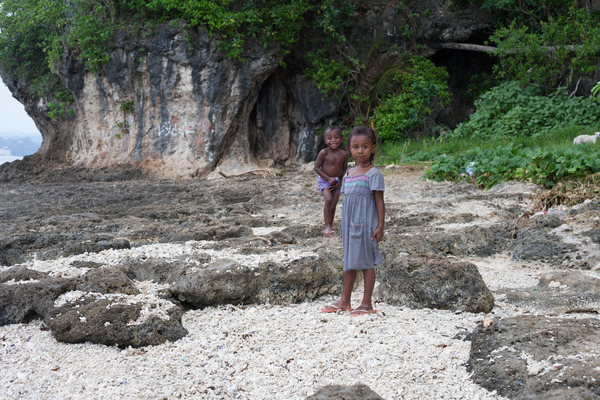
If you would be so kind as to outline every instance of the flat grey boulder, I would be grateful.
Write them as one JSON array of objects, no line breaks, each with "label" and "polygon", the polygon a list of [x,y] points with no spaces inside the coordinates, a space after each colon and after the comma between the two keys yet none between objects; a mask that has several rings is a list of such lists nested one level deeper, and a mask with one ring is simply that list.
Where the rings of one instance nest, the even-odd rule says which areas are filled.
[{"label": "flat grey boulder", "polygon": [[505,301],[533,312],[554,315],[572,313],[590,312],[597,313],[600,309],[600,279],[595,278],[580,271],[558,271],[547,273],[541,276],[538,285],[534,287],[507,291],[505,295]]},{"label": "flat grey boulder", "polygon": [[342,385],[335,385],[325,386],[312,395],[307,397],[306,400],[384,400],[384,398],[380,396],[366,385],[362,384],[357,384],[352,386]]},{"label": "flat grey boulder", "polygon": [[252,267],[241,265],[234,261],[222,260],[210,263],[206,266],[194,268],[188,268],[170,288],[171,294],[178,300],[199,308],[222,304],[249,304],[253,303],[266,304],[287,304],[313,300],[321,295],[338,293],[341,288],[341,278],[342,274],[339,256],[325,253],[318,256],[306,257],[284,264],[279,264],[272,262],[265,262],[256,267]]},{"label": "flat grey boulder", "polygon": [[463,228],[427,235],[427,239],[432,246],[441,253],[459,256],[474,254],[480,256],[488,256],[494,253],[494,234],[490,229],[483,227],[476,227],[471,226]]},{"label": "flat grey boulder", "polygon": [[414,308],[425,308],[462,311],[476,313],[492,311],[494,303],[494,297],[485,284],[476,266],[466,262],[452,263],[443,257],[432,254],[411,255],[403,253],[390,263],[385,263],[376,269],[377,278],[380,283],[377,292],[378,298],[390,304]]},{"label": "flat grey boulder", "polygon": [[467,367],[474,381],[490,391],[496,390],[500,395],[513,399],[552,399],[556,400],[587,399],[596,399],[600,390],[600,356],[596,350],[600,347],[600,321],[596,319],[582,319],[552,318],[544,316],[519,316],[501,319],[494,319],[487,328],[481,324],[476,328],[472,336],[472,345]]}]

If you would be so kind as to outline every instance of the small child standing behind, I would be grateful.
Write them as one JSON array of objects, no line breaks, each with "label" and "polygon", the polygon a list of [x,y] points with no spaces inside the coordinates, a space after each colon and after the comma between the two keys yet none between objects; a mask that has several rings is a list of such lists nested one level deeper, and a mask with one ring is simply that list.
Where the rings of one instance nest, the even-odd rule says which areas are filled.
[{"label": "small child standing behind", "polygon": [[313,169],[319,176],[317,179],[319,191],[325,200],[324,209],[325,236],[330,236],[335,232],[332,227],[336,208],[340,195],[341,180],[347,169],[348,153],[340,148],[343,141],[342,132],[339,127],[331,126],[326,129],[324,136],[324,141],[328,147],[322,150],[318,156]]},{"label": "small child standing behind", "polygon": [[[340,300],[323,308],[322,312],[350,311],[349,315],[354,316],[375,313],[371,301],[375,280],[374,266],[381,264],[383,260],[377,244],[382,240],[384,231],[385,207],[383,195],[384,189],[384,182],[383,175],[373,164],[377,140],[375,132],[368,127],[360,126],[353,129],[348,137],[349,149],[352,156],[356,162],[356,166],[348,170],[343,179],[342,192],[344,196],[342,211],[341,233],[343,245],[343,262],[344,274],[342,294]],[[356,276],[357,270],[362,270],[364,275],[364,294],[360,305],[354,310],[351,306],[351,296]]]}]

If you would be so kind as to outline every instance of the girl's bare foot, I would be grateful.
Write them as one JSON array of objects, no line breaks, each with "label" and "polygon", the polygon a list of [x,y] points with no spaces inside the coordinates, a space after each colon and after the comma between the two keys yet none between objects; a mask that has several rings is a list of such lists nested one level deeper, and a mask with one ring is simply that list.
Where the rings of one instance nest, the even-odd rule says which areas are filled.
[{"label": "girl's bare foot", "polygon": [[347,314],[354,317],[357,316],[369,314],[373,314],[377,313],[377,311],[373,309],[372,310],[368,310],[356,309],[351,311]]},{"label": "girl's bare foot", "polygon": [[352,309],[350,305],[344,305],[339,301],[336,302],[328,305],[322,308],[321,311],[327,313],[332,313],[340,311],[351,311]]},{"label": "girl's bare foot", "polygon": [[355,309],[351,311],[348,315],[353,316],[357,316],[369,314],[375,314],[377,311],[373,309],[371,305],[361,304],[360,306]]}]

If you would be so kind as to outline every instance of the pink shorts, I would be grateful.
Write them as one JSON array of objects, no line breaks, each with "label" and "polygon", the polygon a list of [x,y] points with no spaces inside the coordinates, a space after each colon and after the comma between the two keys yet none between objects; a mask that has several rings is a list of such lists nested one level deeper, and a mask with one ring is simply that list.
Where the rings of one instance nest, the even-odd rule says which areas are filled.
[{"label": "pink shorts", "polygon": [[[320,176],[318,176],[317,179],[318,185],[318,189],[320,193],[323,189],[326,189],[330,187],[331,186],[328,181],[323,178]],[[335,191],[339,194],[341,193],[340,188],[339,188]],[[339,178],[337,177],[335,177],[336,183],[339,182]]]}]

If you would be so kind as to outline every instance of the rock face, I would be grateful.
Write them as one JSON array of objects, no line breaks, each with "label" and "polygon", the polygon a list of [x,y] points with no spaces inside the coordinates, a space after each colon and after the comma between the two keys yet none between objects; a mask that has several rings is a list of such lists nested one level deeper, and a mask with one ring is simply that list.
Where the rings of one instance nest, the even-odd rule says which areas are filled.
[{"label": "rock face", "polygon": [[377,294],[381,299],[389,303],[414,308],[432,308],[450,310],[457,310],[476,313],[483,312],[489,312],[493,308],[494,300],[493,296],[485,284],[475,265],[468,263],[452,263],[443,258],[433,255],[406,255],[400,256],[390,263],[377,269],[377,275],[380,283]]},{"label": "rock face", "polygon": [[599,340],[600,324],[597,319],[580,319],[550,318],[543,316],[521,316],[495,320],[487,329],[481,325],[474,331],[470,357],[468,363],[468,370],[473,372],[472,379],[491,391],[496,390],[500,395],[513,399],[596,399],[600,390],[600,358],[595,350],[600,344]]},{"label": "rock face", "polygon": [[[74,114],[57,119],[47,117],[48,99],[31,98],[23,85],[5,75],[1,76],[15,97],[21,101],[41,131],[44,141],[37,156],[3,167],[0,179],[18,179],[55,164],[92,168],[132,166],[159,177],[182,177],[205,176],[217,166],[226,171],[314,160],[322,143],[316,132],[339,120],[340,112],[337,100],[324,96],[302,72],[308,65],[304,54],[314,50],[310,41],[301,39],[288,57],[275,45],[267,47],[247,41],[242,61],[228,59],[224,52],[218,50],[216,40],[202,30],[187,31],[164,24],[153,37],[122,34],[115,38],[109,60],[98,73],[87,72],[75,54],[65,54],[56,71],[75,99],[71,108]],[[454,12],[446,9],[433,0],[417,6],[416,14],[428,31],[418,30],[416,38],[424,43],[423,54],[429,57],[440,50],[439,42],[464,41],[490,27],[490,17],[474,8]],[[407,50],[411,43],[402,32],[412,29],[405,13],[393,7],[377,8],[370,10],[358,9],[359,23],[350,22],[347,34],[350,39],[344,45],[344,53],[358,58],[377,42]],[[454,64],[441,57],[439,62],[452,70]],[[464,76],[466,69],[462,64],[457,72]],[[280,66],[282,61],[287,64],[286,69]]]}]

